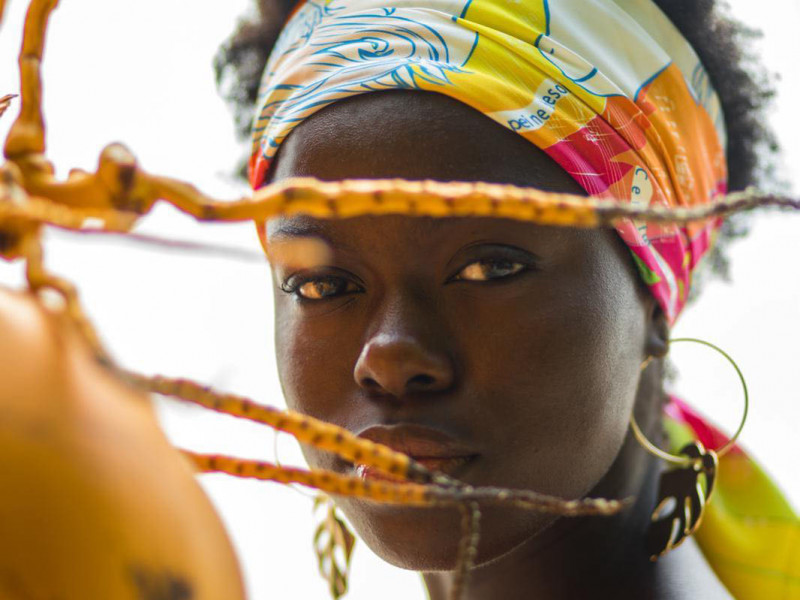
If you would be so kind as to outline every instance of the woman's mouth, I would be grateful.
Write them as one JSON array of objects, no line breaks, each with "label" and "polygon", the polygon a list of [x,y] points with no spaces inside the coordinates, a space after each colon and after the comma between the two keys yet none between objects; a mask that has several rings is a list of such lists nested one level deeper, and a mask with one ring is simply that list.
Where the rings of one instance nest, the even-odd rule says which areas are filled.
[{"label": "woman's mouth", "polygon": [[[424,457],[417,457],[411,456],[411,458],[429,470],[445,474],[457,478],[456,473],[463,466],[471,462],[477,455],[448,458]],[[405,481],[403,478],[381,472],[371,467],[366,466],[362,464],[358,464],[355,468],[356,474],[363,479],[381,481],[400,482]]]},{"label": "woman's mouth", "polygon": [[[429,470],[438,472],[457,478],[464,468],[479,455],[447,433],[425,426],[409,424],[372,426],[360,432],[358,436],[387,446],[408,456]],[[405,479],[384,473],[362,464],[358,464],[353,466],[357,475],[364,479],[398,482]]]}]

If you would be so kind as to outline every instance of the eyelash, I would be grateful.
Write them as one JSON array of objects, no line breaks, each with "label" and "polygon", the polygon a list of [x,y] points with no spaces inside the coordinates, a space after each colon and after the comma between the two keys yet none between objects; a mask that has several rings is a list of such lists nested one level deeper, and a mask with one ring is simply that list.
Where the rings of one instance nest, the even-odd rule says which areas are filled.
[{"label": "eyelash", "polygon": [[[472,262],[461,268],[457,274],[449,279],[448,282],[457,281],[466,281],[476,283],[480,282],[485,283],[500,281],[505,281],[515,277],[527,271],[531,270],[531,266],[523,262],[505,258],[484,258]],[[469,279],[460,275],[474,265],[486,266],[491,265],[496,266],[501,265],[507,266],[512,264],[512,268],[517,267],[513,272],[497,277],[490,277],[483,280]]]},{"label": "eyelash", "polygon": [[[334,275],[314,275],[310,274],[305,276],[299,275],[291,276],[279,286],[283,292],[294,295],[300,302],[318,302],[342,297],[349,294],[363,293],[363,288],[345,277]],[[459,270],[453,277],[449,278],[447,282],[465,281],[475,283],[488,283],[512,279],[532,269],[532,265],[506,258],[485,258],[470,262]],[[460,276],[466,269],[474,265],[512,265],[518,268],[509,274],[483,280],[467,279]],[[300,290],[307,284],[333,282],[345,288],[345,292],[338,292],[318,298],[310,298],[301,294]],[[356,288],[347,290],[348,287]]]},{"label": "eyelash", "polygon": [[[310,274],[305,276],[299,275],[295,275],[289,278],[281,284],[281,290],[285,293],[294,295],[299,301],[308,302],[317,302],[331,299],[341,297],[348,294],[363,293],[363,288],[344,277],[329,274],[323,275],[314,275]],[[326,282],[333,282],[341,286],[345,287],[345,291],[318,298],[310,298],[301,294],[300,291],[306,284],[313,283],[319,284]],[[350,286],[356,289],[346,290]]]}]

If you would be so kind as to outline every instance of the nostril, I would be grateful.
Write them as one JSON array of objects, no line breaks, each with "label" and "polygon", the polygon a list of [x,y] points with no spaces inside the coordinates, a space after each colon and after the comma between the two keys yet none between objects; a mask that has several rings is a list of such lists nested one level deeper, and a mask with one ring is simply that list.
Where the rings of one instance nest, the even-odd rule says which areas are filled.
[{"label": "nostril", "polygon": [[383,391],[382,387],[375,379],[368,377],[364,377],[361,382],[362,386],[368,390],[373,392],[378,391]]},{"label": "nostril", "polygon": [[425,389],[435,384],[436,380],[433,376],[426,374],[418,374],[409,379],[407,383],[407,389],[412,390],[416,390]]},{"label": "nostril", "polygon": [[431,389],[436,386],[437,380],[435,377],[427,374],[419,374],[408,379],[400,389],[393,389],[391,385],[386,384],[382,384],[377,380],[371,377],[364,377],[361,381],[361,386],[369,392],[382,394],[389,393],[398,397],[406,393],[423,392]]}]

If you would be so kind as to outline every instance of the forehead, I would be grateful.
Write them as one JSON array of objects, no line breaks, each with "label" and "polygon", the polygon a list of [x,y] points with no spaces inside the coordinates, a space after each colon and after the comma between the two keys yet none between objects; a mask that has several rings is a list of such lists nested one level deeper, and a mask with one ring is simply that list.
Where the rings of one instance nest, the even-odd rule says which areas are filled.
[{"label": "forehead", "polygon": [[353,178],[377,178],[432,179],[440,181],[486,181],[584,195],[585,191],[549,156],[530,142],[467,105],[443,94],[412,90],[392,90],[362,94],[333,103],[310,116],[293,130],[279,148],[267,180],[274,181],[295,176],[309,176],[325,180]]},{"label": "forehead", "polygon": [[270,242],[287,242],[303,238],[315,238],[338,250],[354,250],[359,247],[367,246],[372,248],[401,245],[406,248],[424,252],[443,245],[449,240],[496,241],[500,240],[527,244],[535,242],[562,247],[572,242],[593,237],[599,231],[548,226],[501,218],[485,217],[436,217],[396,215],[365,216],[341,219],[319,219],[303,215],[293,215],[273,219],[268,224],[266,233]]}]

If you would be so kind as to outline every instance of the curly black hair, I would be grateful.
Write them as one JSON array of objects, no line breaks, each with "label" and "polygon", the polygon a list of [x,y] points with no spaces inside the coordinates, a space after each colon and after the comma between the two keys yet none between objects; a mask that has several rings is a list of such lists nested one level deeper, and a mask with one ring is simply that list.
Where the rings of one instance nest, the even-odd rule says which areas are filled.
[{"label": "curly black hair", "polygon": [[[763,67],[752,49],[754,40],[761,34],[736,20],[729,14],[729,8],[723,0],[653,0],[671,20],[693,47],[701,60],[721,100],[728,137],[727,160],[729,172],[729,187],[731,191],[742,190],[753,185],[768,188],[773,180],[777,143],[774,134],[768,127],[765,113],[774,96],[773,79]],[[237,132],[243,138],[248,138],[262,72],[284,22],[298,0],[254,0],[255,14],[241,20],[235,31],[221,46],[214,60],[214,65],[218,89],[233,106]],[[745,236],[750,231],[746,215],[740,214],[726,220],[720,230],[717,243],[705,258],[708,273],[729,281],[729,264],[725,250],[731,240]],[[701,269],[693,283],[689,300],[695,299],[704,277]]]}]

